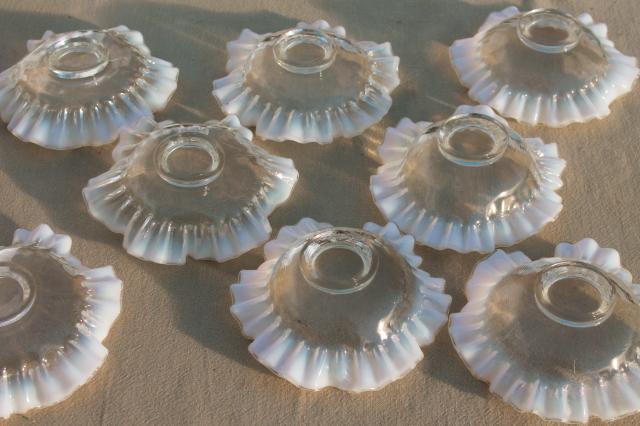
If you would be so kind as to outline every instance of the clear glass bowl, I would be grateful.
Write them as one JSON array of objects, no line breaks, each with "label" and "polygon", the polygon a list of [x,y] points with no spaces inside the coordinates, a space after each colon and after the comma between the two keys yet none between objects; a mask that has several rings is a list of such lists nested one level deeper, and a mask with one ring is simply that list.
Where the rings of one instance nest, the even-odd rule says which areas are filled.
[{"label": "clear glass bowl", "polygon": [[438,123],[416,122],[403,118],[397,128],[388,128],[379,152],[383,164],[371,178],[371,189],[374,201],[388,220],[397,224],[401,230],[413,236],[419,243],[439,249],[451,249],[461,252],[491,252],[498,246],[508,246],[535,234],[546,224],[554,220],[562,209],[562,200],[555,191],[562,186],[561,174],[565,166],[564,160],[559,159],[556,144],[545,144],[538,138],[522,138],[487,106],[460,106],[450,118]]},{"label": "clear glass bowl", "polygon": [[278,141],[291,140],[303,143],[309,142],[328,143],[338,136],[352,137],[359,134],[382,118],[390,108],[392,101],[390,93],[399,83],[398,69],[399,59],[392,55],[390,43],[377,44],[367,41],[353,41],[346,39],[344,27],[331,27],[326,21],[317,21],[311,24],[302,22],[295,28],[283,30],[275,33],[257,34],[245,28],[238,39],[227,44],[229,59],[227,63],[228,75],[213,82],[213,94],[226,114],[236,114],[244,126],[255,126],[258,137]]},{"label": "clear glass bowl", "polygon": [[640,285],[632,284],[631,274],[621,266],[618,251],[601,247],[592,239],[585,239],[575,244],[561,243],[556,248],[554,257],[532,261],[521,252],[507,253],[499,251],[478,264],[466,287],[468,303],[460,313],[451,314],[449,329],[455,348],[473,375],[490,384],[490,390],[521,411],[534,413],[546,419],[567,422],[587,422],[591,416],[611,420],[640,411]]},{"label": "clear glass bowl", "polygon": [[605,24],[595,23],[590,15],[585,13],[575,18],[558,10],[538,9],[522,14],[516,7],[509,7],[501,11],[491,13],[474,37],[455,41],[450,49],[451,62],[461,82],[470,89],[469,96],[480,103],[489,105],[502,115],[531,124],[541,124],[557,127],[607,116],[610,112],[609,105],[617,98],[630,91],[639,73],[636,58],[626,56],[616,50],[612,41],[607,38],[607,28]]},{"label": "clear glass bowl", "polygon": [[410,372],[424,356],[420,347],[432,343],[438,331],[446,321],[451,297],[443,293],[445,284],[443,279],[432,277],[418,267],[422,259],[413,252],[414,239],[401,234],[394,224],[382,227],[368,222],[363,229],[340,228],[305,218],[296,225],[283,227],[276,238],[265,245],[265,261],[257,270],[240,272],[240,283],[230,286],[234,301],[230,311],[241,324],[243,335],[253,340],[248,349],[257,360],[277,374],[299,387],[316,390],[329,386],[355,392],[378,389]]},{"label": "clear glass bowl", "polygon": [[70,254],[71,240],[68,236],[55,234],[47,225],[40,225],[32,231],[19,228],[15,233],[12,246],[0,247],[0,419],[15,413],[24,413],[33,408],[48,406],[64,400],[90,379],[102,364],[108,352],[102,343],[120,312],[122,284],[110,266],[93,269],[84,266]]},{"label": "clear glass bowl", "polygon": [[251,131],[241,126],[236,117],[230,116],[221,121],[210,121],[200,124],[185,124],[157,123],[147,120],[136,129],[122,134],[120,143],[114,151],[115,163],[109,171],[90,180],[82,192],[90,213],[114,232],[124,234],[124,246],[129,254],[142,259],[164,264],[185,264],[187,255],[197,259],[212,259],[221,262],[238,256],[258,246],[268,239],[271,231],[268,217],[276,207],[288,198],[298,178],[298,173],[291,159],[276,156],[253,144]]},{"label": "clear glass bowl", "polygon": [[0,74],[0,116],[14,135],[24,141],[32,142],[50,149],[71,149],[83,146],[98,146],[115,140],[119,131],[165,107],[177,87],[178,69],[168,62],[151,56],[141,34],[124,26],[109,29],[76,31],[58,34],[47,31],[41,40],[33,40],[28,43],[29,53],[19,62]]}]

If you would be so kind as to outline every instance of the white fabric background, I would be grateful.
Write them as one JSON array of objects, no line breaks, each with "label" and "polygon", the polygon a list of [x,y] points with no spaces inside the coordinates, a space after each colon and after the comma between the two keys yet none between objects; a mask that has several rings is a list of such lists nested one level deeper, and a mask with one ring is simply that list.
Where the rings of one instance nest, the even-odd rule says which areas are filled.
[{"label": "white fabric background", "polygon": [[[161,266],[132,259],[121,248],[121,238],[88,216],[80,194],[87,180],[109,168],[111,146],[57,153],[17,141],[4,127],[0,128],[0,244],[9,242],[15,227],[32,227],[43,222],[74,238],[74,254],[91,267],[112,263],[125,284],[123,311],[106,342],[111,354],[95,377],[68,400],[53,407],[13,416],[6,424],[98,425],[249,424],[539,424],[537,416],[521,414],[490,394],[486,385],[472,378],[454,352],[445,329],[425,352],[425,358],[410,375],[377,392],[356,395],[333,390],[306,392],[271,374],[247,353],[247,342],[229,313],[228,287],[241,269],[254,269],[261,261],[260,249],[223,264],[190,261],[183,267]],[[172,62],[181,69],[178,92],[169,108],[157,117],[193,121],[223,117],[210,92],[212,79],[224,76],[225,45],[247,26],[260,33],[288,27],[300,20],[326,19],[332,24],[345,26],[349,35],[359,40],[390,41],[400,60],[402,84],[393,94],[394,104],[388,116],[362,136],[324,146],[291,143],[257,142],[275,153],[293,158],[302,176],[290,200],[271,216],[275,230],[306,216],[343,226],[359,226],[368,221],[383,222],[369,195],[368,182],[377,165],[374,153],[386,126],[393,125],[404,115],[416,120],[434,120],[451,114],[457,104],[470,102],[448,63],[447,47],[456,39],[472,35],[489,12],[508,6],[505,2],[456,1],[322,0],[197,0],[188,2],[104,0],[0,0],[0,70],[9,67],[26,53],[25,40],[39,37],[47,28],[58,32],[91,27],[108,27],[123,24],[142,32],[154,55]],[[517,247],[533,257],[551,255],[557,242],[591,236],[605,246],[619,248],[624,265],[640,278],[640,192],[640,101],[637,90],[613,104],[611,116],[603,120],[556,129],[515,125],[524,134],[559,143],[560,154],[568,161],[562,193],[566,206],[558,221]],[[526,1],[514,3],[524,9],[555,5],[575,14],[586,11],[609,26],[610,37],[623,53],[640,57],[640,2],[632,0]],[[458,311],[466,302],[461,288],[479,257],[419,248],[425,270],[447,279],[447,291],[454,296],[452,311]],[[639,424],[640,415],[623,420],[620,424]]]}]

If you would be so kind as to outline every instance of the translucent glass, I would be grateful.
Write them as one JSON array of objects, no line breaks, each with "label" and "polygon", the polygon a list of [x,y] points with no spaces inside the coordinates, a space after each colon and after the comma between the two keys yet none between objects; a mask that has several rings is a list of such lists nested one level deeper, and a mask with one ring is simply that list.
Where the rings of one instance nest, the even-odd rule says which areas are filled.
[{"label": "translucent glass", "polygon": [[460,106],[453,116],[439,123],[414,123],[404,118],[396,128],[389,128],[379,152],[384,164],[371,179],[371,190],[376,203],[387,219],[395,223],[404,231],[414,236],[418,242],[439,249],[449,248],[462,252],[476,251],[491,252],[498,246],[511,245],[538,232],[545,224],[555,219],[562,207],[561,198],[554,192],[563,185],[560,176],[566,163],[558,157],[555,144],[545,144],[538,138],[522,138],[508,127],[507,123],[486,106]]},{"label": "translucent glass", "polygon": [[470,88],[469,95],[477,101],[491,106],[502,115],[533,124],[539,123],[552,126],[562,126],[575,122],[583,122],[595,118],[602,118],[609,114],[609,104],[616,98],[630,90],[638,74],[636,59],[621,54],[607,38],[607,30],[604,24],[594,23],[590,15],[584,14],[575,18],[558,10],[542,9],[521,13],[513,6],[492,14],[474,37],[456,41],[450,49],[452,63],[462,82]]},{"label": "translucent glass", "polygon": [[381,388],[412,370],[423,355],[420,347],[431,343],[446,320],[451,297],[443,293],[445,280],[434,278],[417,268],[422,260],[413,253],[413,239],[400,233],[395,225],[379,226],[369,223],[362,229],[338,228],[303,218],[297,225],[282,228],[277,238],[265,246],[266,261],[255,271],[241,271],[240,283],[230,286],[235,301],[230,310],[239,321],[246,336],[254,340],[249,347],[250,352],[262,363],[297,386],[315,390],[330,386],[356,392]]},{"label": "translucent glass", "polygon": [[225,112],[237,115],[244,126],[256,126],[256,134],[262,138],[280,141],[289,139],[294,141],[328,143],[338,136],[354,137],[382,118],[390,108],[391,102],[390,92],[399,84],[398,71],[398,58],[392,55],[390,44],[348,41],[343,27],[331,27],[322,20],[312,24],[300,23],[296,28],[260,35],[244,29],[239,39],[228,44],[229,61],[226,68],[230,75],[214,81],[213,93]]},{"label": "translucent glass", "polygon": [[41,40],[32,41],[28,44],[30,53],[15,65],[0,74],[0,116],[8,125],[10,131],[19,138],[52,149],[70,149],[88,145],[100,145],[113,141],[120,130],[135,123],[142,117],[151,117],[153,112],[164,108],[177,86],[178,70],[169,63],[151,56],[140,33],[122,26],[111,29],[78,31],[59,34],[47,32]]},{"label": "translucent glass", "polygon": [[559,244],[554,257],[532,261],[519,252],[509,254],[499,251],[478,265],[466,288],[469,302],[460,313],[450,315],[450,333],[457,351],[475,376],[490,383],[490,389],[520,410],[534,413],[546,419],[568,422],[587,422],[591,416],[610,420],[640,411],[640,301],[640,286],[631,283],[631,274],[621,267],[618,253],[611,249],[600,248],[594,240],[586,239],[574,244]]},{"label": "translucent glass", "polygon": [[89,379],[102,364],[108,352],[102,343],[120,312],[121,281],[117,279],[111,267],[92,269],[86,268],[70,255],[71,239],[67,236],[54,234],[48,226],[41,225],[32,231],[17,229],[12,246],[0,248],[0,347],[0,418],[6,418],[15,413],[23,413],[33,408],[52,405],[66,398]]},{"label": "translucent glass", "polygon": [[124,234],[124,246],[130,254],[143,259],[165,264],[184,264],[188,255],[198,259],[211,259],[222,261],[238,256],[266,241],[271,231],[267,216],[288,198],[299,175],[290,159],[272,155],[251,142],[252,134],[248,129],[241,127],[236,117],[231,116],[221,121],[211,121],[200,124],[142,123],[148,130],[133,130],[121,136],[121,142],[115,150],[117,163],[107,172],[90,180],[83,192],[89,210],[93,216],[115,232]]}]

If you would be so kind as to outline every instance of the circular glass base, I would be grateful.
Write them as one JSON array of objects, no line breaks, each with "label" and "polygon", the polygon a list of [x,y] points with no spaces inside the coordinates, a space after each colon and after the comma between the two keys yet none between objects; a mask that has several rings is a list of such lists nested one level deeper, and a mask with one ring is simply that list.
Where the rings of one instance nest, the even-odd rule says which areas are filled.
[{"label": "circular glass base", "polygon": [[267,216],[280,204],[288,198],[299,175],[291,160],[272,155],[251,142],[252,132],[242,127],[235,116],[220,121],[212,121],[200,124],[163,124],[153,123],[148,131],[133,130],[122,138],[129,141],[124,147],[118,146],[118,158],[111,170],[91,180],[82,192],[92,215],[115,232],[124,234],[124,246],[130,254],[143,259],[165,264],[184,264],[187,257],[224,261],[238,256],[266,241],[271,231]]},{"label": "circular glass base", "polygon": [[389,130],[379,151],[384,164],[371,179],[371,189],[374,200],[387,219],[395,223],[404,231],[415,237],[418,242],[439,249],[451,249],[461,252],[492,252],[496,247],[512,245],[536,233],[549,222],[555,220],[562,207],[561,198],[555,193],[562,185],[561,174],[565,166],[565,161],[559,158],[554,144],[545,144],[537,138],[522,138],[487,106],[460,106],[451,118],[437,123],[414,123],[407,119],[401,120],[397,127]]},{"label": "circular glass base", "polygon": [[121,281],[117,279],[109,267],[94,269],[86,268],[70,254],[70,240],[68,236],[54,234],[48,226],[41,225],[32,231],[20,229],[16,231],[13,245],[0,248],[0,368],[2,379],[0,390],[0,419],[35,408],[54,404],[65,399],[92,377],[108,354],[102,343],[120,311]]},{"label": "circular glass base", "polygon": [[296,28],[265,34],[256,34],[246,29],[237,41],[228,44],[229,53],[228,76],[214,81],[214,95],[226,113],[238,115],[244,126],[256,126],[256,134],[265,139],[280,141],[288,139],[303,143],[309,142],[328,143],[338,136],[354,137],[383,117],[391,106],[390,92],[398,85],[398,58],[393,56],[389,45],[347,40],[343,27],[330,27],[324,20],[309,24],[300,22]]},{"label": "circular glass base", "polygon": [[166,61],[150,56],[148,48],[143,43],[141,34],[122,26],[105,30],[92,30],[76,31],[58,34],[47,32],[42,39],[30,44],[30,53],[0,76],[0,116],[8,125],[9,130],[19,139],[57,150],[100,145],[113,141],[121,130],[165,107],[177,86],[178,70]]},{"label": "circular glass base", "polygon": [[231,286],[234,302],[231,311],[241,324],[245,335],[253,340],[248,350],[262,363],[297,386],[315,390],[330,386],[356,392],[378,389],[408,373],[424,355],[420,347],[431,343],[440,327],[445,323],[451,298],[443,293],[444,281],[430,276],[417,268],[421,260],[414,254],[412,240],[402,236],[394,225],[380,226],[367,223],[363,229],[339,228],[304,218],[296,225],[282,228],[277,238],[265,246],[266,262],[255,271],[241,271],[240,282]]},{"label": "circular glass base", "polygon": [[531,124],[542,124],[554,127],[561,127],[576,122],[585,122],[595,118],[603,118],[610,113],[609,106],[616,98],[630,91],[640,71],[635,58],[627,56],[618,51],[607,37],[606,25],[594,22],[590,15],[584,14],[574,17],[557,10],[543,9],[522,13],[515,7],[508,7],[489,16],[476,35],[471,38],[456,40],[450,48],[451,62],[459,78],[469,89],[469,96],[480,103],[489,105],[505,117],[509,117]]},{"label": "circular glass base", "polygon": [[0,327],[4,327],[12,324],[24,317],[30,310],[34,304],[36,293],[31,283],[32,279],[27,271],[18,269],[14,266],[0,263]]},{"label": "circular glass base", "polygon": [[554,257],[532,261],[519,252],[509,254],[499,251],[478,264],[466,288],[469,303],[458,313],[451,315],[449,329],[455,348],[474,376],[490,383],[491,390],[522,411],[534,413],[546,419],[567,422],[587,422],[591,417],[612,420],[640,410],[640,361],[640,304],[633,294],[639,291],[632,283],[630,273],[621,267],[618,253],[614,250],[599,247],[595,241],[586,239],[574,244],[559,244]]}]

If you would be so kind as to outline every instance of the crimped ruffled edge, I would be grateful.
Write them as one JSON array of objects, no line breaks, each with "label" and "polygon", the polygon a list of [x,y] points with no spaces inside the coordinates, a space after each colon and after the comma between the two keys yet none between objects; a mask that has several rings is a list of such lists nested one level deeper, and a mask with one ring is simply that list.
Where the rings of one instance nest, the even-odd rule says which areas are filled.
[{"label": "crimped ruffled edge", "polygon": [[268,218],[276,207],[288,199],[298,178],[298,172],[292,160],[274,155],[251,143],[253,135],[251,131],[243,127],[236,116],[228,116],[220,121],[213,120],[203,124],[220,124],[228,127],[237,134],[239,139],[260,155],[271,170],[270,177],[273,183],[269,186],[273,200],[263,194],[256,202],[255,211],[244,209],[220,227],[206,227],[195,224],[176,223],[166,220],[157,220],[152,212],[128,193],[122,181],[130,158],[138,143],[152,131],[170,125],[171,121],[156,123],[150,120],[143,120],[136,129],[123,133],[113,155],[116,162],[109,171],[89,180],[83,191],[84,200],[91,215],[114,232],[124,235],[123,246],[130,255],[141,259],[162,264],[182,265],[186,263],[187,256],[197,259],[208,259],[222,262],[239,256],[267,241],[272,231]]},{"label": "crimped ruffled edge", "polygon": [[[255,126],[257,135],[262,138],[277,141],[291,140],[301,143],[316,142],[322,144],[330,143],[336,137],[354,137],[380,120],[388,111],[392,102],[390,94],[399,84],[399,58],[393,55],[390,42],[379,44],[369,41],[353,42],[365,52],[372,64],[373,71],[369,83],[370,90],[364,91],[360,98],[337,107],[320,111],[307,112],[292,110],[286,111],[281,107],[262,100],[259,94],[252,93],[251,89],[244,86],[245,75],[244,68],[247,61],[253,52],[265,38],[271,37],[273,33],[257,34],[248,29],[244,29],[237,40],[232,41],[227,44],[229,59],[226,65],[228,75],[213,82],[213,94],[224,112],[237,115],[244,126]],[[344,27],[331,27],[325,20],[319,20],[312,23],[300,22],[296,27],[320,30],[344,39],[346,34]]]},{"label": "crimped ruffled edge", "polygon": [[12,247],[32,246],[51,251],[74,268],[84,278],[81,284],[88,292],[82,312],[82,320],[78,323],[76,332],[61,349],[41,360],[14,373],[0,372],[0,418],[7,418],[12,414],[26,412],[33,408],[49,406],[64,400],[90,379],[102,364],[108,352],[102,343],[120,312],[122,283],[116,276],[111,266],[90,269],[82,265],[79,260],[70,254],[71,240],[69,236],[54,233],[49,226],[42,224],[32,230],[19,229],[15,231]]},{"label": "crimped ruffled edge", "polygon": [[[117,142],[112,151],[112,158],[115,163],[130,155],[138,143],[145,139],[150,133],[158,129],[166,127],[175,123],[171,120],[165,120],[157,123],[152,117],[144,117],[139,120],[131,127],[120,132],[118,136]],[[252,134],[250,132],[247,139],[252,140]],[[232,124],[237,124],[235,120]],[[221,122],[225,122],[224,118]]]},{"label": "crimped ruffled edge", "polygon": [[[508,356],[492,346],[485,330],[484,312],[487,298],[495,286],[516,268],[531,262],[529,258],[521,252],[505,253],[500,249],[477,265],[465,288],[468,302],[459,313],[450,314],[449,332],[456,351],[474,376],[490,385],[490,390],[522,412],[530,412],[549,420],[586,423],[592,415],[605,420],[613,420],[640,411],[640,368],[629,367],[627,371],[605,382],[597,389],[566,386],[555,388],[540,385],[539,381],[528,379],[526,373],[510,363]],[[613,275],[628,286],[635,295],[640,295],[640,285],[632,283],[631,273],[621,266],[619,253],[613,249],[600,247],[594,239],[586,238],[574,244],[562,243],[555,248],[555,258],[580,260],[592,264]],[[619,410],[614,409],[608,395],[620,395],[616,402],[627,405]]]},{"label": "crimped ruffled edge", "polygon": [[[14,136],[25,142],[31,142],[46,148],[58,150],[72,149],[84,146],[99,146],[113,141],[121,130],[132,125],[143,117],[152,117],[154,111],[158,111],[165,108],[177,87],[178,69],[168,62],[151,56],[140,32],[131,30],[125,26],[119,26],[107,30],[123,39],[141,54],[148,69],[132,86],[92,104],[69,107],[54,111],[46,105],[32,100],[30,95],[21,89],[13,75],[14,66],[0,73],[0,118],[8,124],[8,128]],[[47,30],[41,39],[27,41],[27,47],[30,53],[43,44],[51,42],[70,33],[54,33]]]},{"label": "crimped ruffled edge", "polygon": [[600,43],[610,62],[610,66],[605,75],[587,89],[580,90],[562,97],[545,97],[529,98],[525,94],[512,91],[507,84],[501,87],[491,79],[490,74],[479,58],[480,41],[486,32],[500,23],[521,13],[516,7],[512,6],[489,15],[477,34],[470,38],[456,40],[450,48],[451,63],[459,79],[469,90],[469,96],[480,103],[489,105],[502,115],[533,125],[540,123],[552,127],[562,127],[575,122],[586,122],[595,118],[603,118],[610,113],[609,105],[617,98],[629,92],[639,74],[636,58],[624,55],[614,47],[614,43],[607,38],[607,26],[603,23],[595,23],[588,13],[581,14],[576,19],[593,33]]},{"label": "crimped ruffled edge", "polygon": [[276,238],[265,245],[265,262],[256,270],[244,270],[240,272],[239,283],[231,285],[230,289],[233,297],[231,312],[238,321],[245,336],[254,340],[249,346],[249,351],[259,362],[298,387],[313,390],[331,387],[353,392],[376,390],[400,378],[412,370],[423,357],[421,347],[431,343],[446,320],[452,297],[444,293],[444,279],[434,278],[418,267],[422,259],[414,253],[414,239],[401,233],[393,223],[382,227],[372,223],[364,224],[364,230],[379,235],[402,255],[412,268],[420,296],[400,334],[390,337],[384,344],[367,351],[350,351],[346,348],[326,348],[311,344],[284,326],[274,309],[268,284],[279,257],[294,243],[317,231],[332,227],[326,223],[319,223],[309,218],[304,218],[296,225],[283,227]]},{"label": "crimped ruffled edge", "polygon": [[[417,242],[438,249],[451,249],[462,253],[473,252],[492,252],[496,246],[507,246],[512,245],[537,233],[548,223],[556,219],[562,208],[562,199],[556,192],[562,185],[561,175],[567,163],[558,156],[557,145],[553,143],[545,144],[540,138],[521,138],[533,157],[541,176],[539,196],[530,203],[515,210],[508,215],[487,220],[479,224],[475,223],[464,224],[459,221],[446,221],[439,217],[433,217],[424,209],[418,210],[408,196],[400,175],[403,162],[411,147],[418,139],[433,123],[427,122],[415,123],[404,117],[395,128],[391,127],[387,129],[383,143],[378,150],[383,164],[370,179],[370,188],[375,203],[388,220],[397,224],[401,230],[415,237]],[[462,105],[457,108],[454,115],[475,113],[489,116],[498,120],[508,127],[506,121],[495,114],[491,108],[483,105],[475,106]]]}]

